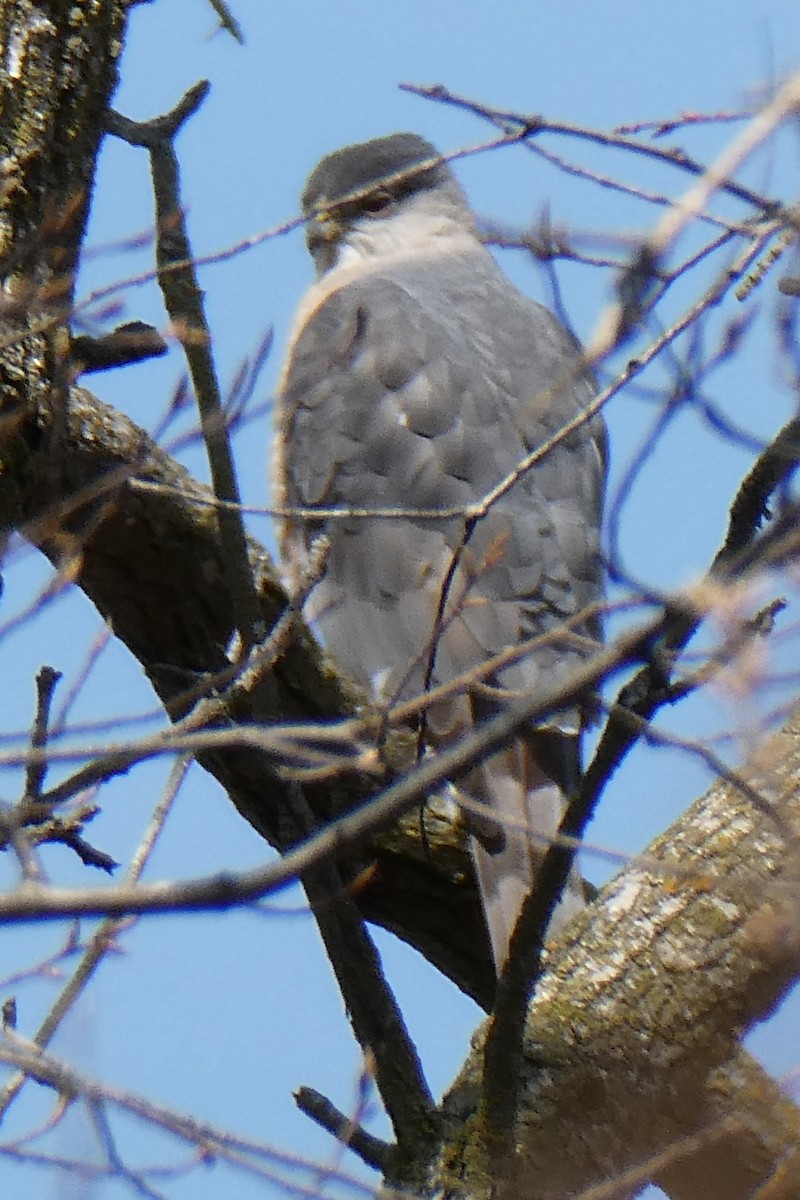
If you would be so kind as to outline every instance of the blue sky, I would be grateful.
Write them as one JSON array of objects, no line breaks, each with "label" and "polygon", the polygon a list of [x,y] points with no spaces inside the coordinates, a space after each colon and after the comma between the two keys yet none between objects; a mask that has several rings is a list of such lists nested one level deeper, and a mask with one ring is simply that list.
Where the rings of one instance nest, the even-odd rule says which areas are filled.
[{"label": "blue sky", "polygon": [[[764,97],[800,60],[800,10],[791,2],[649,5],[636,0],[538,5],[528,0],[406,0],[399,5],[363,0],[231,0],[247,40],[243,47],[219,32],[205,0],[163,0],[134,8],[116,107],[140,119],[165,111],[200,77],[212,80],[211,95],[177,142],[194,251],[207,255],[282,224],[294,215],[303,180],[321,155],[344,144],[400,129],[415,129],[446,151],[486,139],[492,131],[476,118],[403,93],[398,82],[441,83],[486,104],[601,128],[691,111],[739,110]],[[92,1074],[303,1155],[336,1162],[335,1148],[295,1111],[290,1094],[300,1084],[314,1085],[346,1110],[353,1104],[359,1063],[329,968],[298,893],[279,897],[273,915],[151,919],[123,937],[52,1048]],[[720,542],[728,503],[750,459],[741,448],[721,447],[696,411],[680,414],[633,494],[623,522],[623,550],[629,571],[655,588],[674,586],[702,571]],[[268,401],[294,307],[311,276],[300,231],[201,270],[223,388],[270,328],[276,341],[257,393]],[[517,147],[459,163],[458,172],[480,214],[518,228],[542,216],[596,237],[629,238],[653,225],[655,209],[562,174]],[[150,248],[125,249],[125,241],[153,226],[146,153],[109,140],[104,150],[80,295],[150,268]],[[594,843],[622,855],[636,851],[680,812],[711,778],[685,757],[643,750],[617,775],[590,836]],[[261,863],[266,849],[209,778],[194,767],[153,862],[150,878],[197,874]],[[0,706],[2,730],[24,730],[33,711],[33,674],[46,661],[72,681],[100,624],[80,594],[67,593],[1,643],[6,684]],[[376,935],[436,1092],[447,1086],[465,1054],[478,1010],[411,952],[381,932]],[[793,402],[776,357],[771,321],[776,295],[768,282],[754,302],[760,321],[745,370],[722,369],[708,383],[710,401],[756,436],[766,437],[785,421]],[[151,763],[107,787],[93,838],[122,862],[135,846],[168,768]],[[162,361],[89,380],[97,393],[149,429],[156,426],[184,369],[176,348]],[[158,712],[153,696],[124,649],[111,645],[81,695],[75,720]],[[586,166],[678,196],[690,181],[673,171],[580,143],[550,140],[547,145]],[[648,383],[654,394],[616,401],[609,412],[615,486],[658,415],[658,373]],[[557,272],[567,310],[578,334],[588,338],[613,290],[609,273],[563,264]],[[73,1185],[0,1159],[7,1194],[112,1200],[131,1193],[118,1184]],[[743,175],[753,186],[788,199],[794,195],[798,142],[793,130],[749,163]],[[266,507],[269,418],[263,415],[238,438],[235,447],[245,503]],[[30,603],[49,576],[34,553],[17,548],[7,570],[1,627]],[[3,930],[3,976],[53,951],[63,928]],[[753,1043],[773,1071],[790,1072],[800,1057],[790,1006]],[[39,979],[17,990],[21,1032],[32,1032],[56,992],[53,980]],[[697,700],[664,720],[681,731],[715,728],[732,713],[724,696],[715,709]],[[157,290],[147,285],[120,292],[126,316],[165,324]],[[205,1200],[221,1193],[217,1171],[205,1170],[167,1185],[169,1197]],[[703,160],[714,156],[737,126],[692,129],[676,139]],[[501,261],[520,287],[541,300],[549,297],[546,278],[521,256],[505,252]],[[63,1154],[92,1144],[88,1126],[78,1120],[50,1146]],[[125,1144],[147,1161],[167,1158],[168,1147],[135,1130]],[[53,879],[75,882],[84,878],[63,851],[45,856]],[[31,1088],[9,1130],[20,1130],[42,1104]],[[261,1182],[239,1179],[236,1200],[270,1194]],[[604,858],[586,857],[586,871],[600,882],[613,868]],[[198,476],[207,478],[199,447],[181,454]],[[16,796],[20,780],[7,769],[2,776],[3,799]],[[663,315],[673,318],[691,293],[681,289]],[[253,516],[252,531],[270,542],[268,519]],[[12,863],[2,862],[0,880],[13,880]]]}]

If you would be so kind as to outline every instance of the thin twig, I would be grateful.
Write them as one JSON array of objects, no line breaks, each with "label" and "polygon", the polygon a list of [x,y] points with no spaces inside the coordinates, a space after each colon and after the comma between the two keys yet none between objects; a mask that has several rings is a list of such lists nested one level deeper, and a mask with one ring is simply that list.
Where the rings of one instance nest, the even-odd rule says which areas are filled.
[{"label": "thin twig", "polygon": [[[265,1143],[238,1136],[221,1127],[205,1122],[132,1092],[97,1081],[51,1054],[32,1050],[24,1039],[8,1036],[0,1044],[0,1063],[24,1071],[29,1077],[67,1097],[82,1097],[86,1102],[100,1103],[128,1114],[198,1149],[202,1155],[198,1162],[220,1159],[279,1185],[297,1195],[318,1196],[318,1191],[304,1188],[296,1179],[298,1173],[318,1174],[319,1163],[281,1151]],[[374,1189],[345,1172],[332,1170],[328,1174],[354,1192],[361,1192],[367,1200],[373,1196]]]},{"label": "thin twig", "polygon": [[[650,143],[620,134],[564,122],[550,120],[538,115],[526,115],[494,108],[461,96],[438,84],[429,86],[401,83],[400,89],[435,102],[459,108],[490,122],[496,127],[508,133],[516,132],[526,139],[549,133],[571,137],[607,147],[630,151],[653,159],[700,177],[706,173],[707,167],[691,158],[683,151],[675,148],[663,149]],[[721,185],[721,190],[755,208],[765,217],[774,218],[783,207],[779,202],[761,195],[749,188],[727,179]]]},{"label": "thin twig", "polygon": [[[37,706],[30,742],[32,749],[42,752],[46,746],[49,729],[49,719],[55,688],[61,677],[61,673],[48,666],[42,666],[38,672],[36,678]],[[26,771],[25,795],[27,799],[35,800],[40,798],[41,792],[47,769],[47,758],[41,753],[32,757]]]},{"label": "thin twig", "polygon": [[[73,974],[58,996],[33,1038],[33,1044],[40,1049],[46,1049],[61,1024],[109,951],[114,945],[116,937],[130,922],[129,918],[123,919],[107,917],[92,935]],[[190,760],[179,760],[173,766],[163,794],[151,817],[141,842],[132,859],[125,876],[126,885],[135,885],[139,880],[160,836],[190,765]],[[25,1082],[25,1075],[19,1074],[9,1079],[0,1092],[0,1123]]]},{"label": "thin twig", "polygon": [[[132,145],[143,146],[149,150],[156,208],[158,278],[173,329],[183,345],[197,400],[215,495],[238,506],[240,496],[222,399],[211,347],[211,338],[181,204],[179,163],[173,144],[185,121],[195,113],[210,89],[205,81],[191,89],[171,112],[147,122],[135,122],[112,111],[109,115],[109,129]],[[218,509],[221,549],[236,624],[244,651],[263,636],[259,607],[248,556],[244,526],[237,506]]]},{"label": "thin twig", "polygon": [[368,1133],[365,1129],[343,1113],[326,1097],[314,1089],[305,1086],[298,1089],[293,1095],[298,1108],[307,1116],[353,1152],[368,1165],[385,1174],[390,1163],[393,1149],[390,1144]]},{"label": "thin twig", "polygon": [[[362,1050],[373,1061],[376,1084],[404,1156],[421,1156],[430,1149],[437,1133],[433,1099],[424,1077],[419,1058],[394,995],[384,975],[379,956],[356,905],[345,889],[335,861],[329,860],[317,863],[300,876],[313,911],[356,1038]],[[290,788],[285,820],[294,824],[294,836],[286,840],[299,841],[313,833],[314,821],[301,788],[296,785]]]},{"label": "thin twig", "polygon": [[244,37],[241,26],[231,12],[229,7],[225,0],[209,0],[209,2],[219,18],[221,28],[228,32],[234,39],[242,45],[244,44]]}]

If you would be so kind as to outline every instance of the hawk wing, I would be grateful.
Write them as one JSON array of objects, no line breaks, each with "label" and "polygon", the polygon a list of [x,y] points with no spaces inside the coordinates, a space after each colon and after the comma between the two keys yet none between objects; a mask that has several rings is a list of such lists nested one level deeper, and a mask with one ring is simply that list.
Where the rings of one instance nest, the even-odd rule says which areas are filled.
[{"label": "hawk wing", "polygon": [[[317,284],[294,337],[279,393],[277,473],[282,502],[288,506],[403,510],[404,517],[286,520],[282,537],[285,560],[302,563],[315,537],[324,532],[328,543],[323,577],[312,591],[307,611],[342,668],[386,702],[406,699],[488,664],[504,651],[548,634],[552,637],[485,675],[478,685],[426,714],[426,733],[434,745],[454,738],[506,699],[558,681],[591,652],[588,642],[562,635],[565,620],[583,638],[600,634],[596,615],[582,615],[601,595],[598,541],[604,474],[603,430],[595,420],[560,442],[476,523],[466,541],[464,513],[584,407],[594,392],[590,379],[575,372],[577,345],[548,312],[516,292],[488,254],[477,245],[473,262],[460,255],[398,262],[394,268],[355,276],[338,288]],[[529,827],[546,837],[556,829],[563,801],[555,783],[568,788],[574,783],[581,714],[562,713],[558,733],[536,747],[535,738],[493,758],[467,780],[468,791],[510,824],[500,838],[477,834],[478,870],[496,961],[502,963],[521,900],[532,885],[544,848],[519,831]],[[453,510],[458,514],[434,519],[414,515],[414,510]]]}]

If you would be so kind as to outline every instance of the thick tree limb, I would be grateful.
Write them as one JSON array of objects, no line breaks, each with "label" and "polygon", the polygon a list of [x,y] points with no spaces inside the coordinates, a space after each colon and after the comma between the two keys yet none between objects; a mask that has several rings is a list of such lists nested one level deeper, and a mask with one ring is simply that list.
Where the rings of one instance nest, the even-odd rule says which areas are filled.
[{"label": "thick tree limb", "polygon": [[[768,1015],[800,972],[800,857],[796,835],[788,845],[771,822],[729,783],[717,784],[648,849],[646,863],[625,869],[601,894],[599,901],[569,928],[551,958],[529,1012],[525,1036],[522,1099],[518,1120],[517,1184],[533,1199],[565,1197],[616,1179],[708,1128],[690,1155],[670,1154],[660,1179],[673,1196],[732,1200],[752,1196],[755,1184],[764,1185],[800,1138],[800,1114],[739,1054],[738,1037]],[[477,1099],[482,1060],[476,1051],[444,1105],[453,1119],[442,1182],[453,1187],[450,1164],[468,1173],[454,1185],[459,1195],[489,1196],[492,1182],[485,1174]],[[794,832],[800,830],[800,706],[781,731],[767,742],[743,775]],[[775,1196],[797,1197],[797,1182],[791,1175]],[[601,1194],[629,1195],[630,1181]],[[730,1169],[719,1171],[721,1145]],[[718,1136],[719,1121],[735,1122]]]},{"label": "thick tree limb", "polygon": [[[180,717],[189,706],[187,696],[203,692],[205,678],[231,669],[225,651],[234,627],[224,576],[213,498],[128,419],[77,387],[68,396],[63,440],[57,453],[49,437],[46,458],[37,448],[50,419],[45,409],[20,430],[15,455],[0,489],[0,520],[26,533],[58,565],[69,563],[78,583],[139,661],[171,715]],[[407,938],[463,988],[489,1002],[494,981],[479,906],[457,832],[443,821],[428,822],[425,846],[416,814],[411,814],[400,833],[390,832],[343,868],[352,877],[372,868],[357,897],[363,914]],[[350,714],[355,698],[308,636],[299,630],[284,648],[267,685],[238,689],[226,708],[228,721],[325,720]],[[240,811],[272,846],[286,850],[287,783],[276,775],[270,759],[254,750],[232,749],[200,755],[203,765],[217,777]],[[363,801],[377,785],[351,776],[304,786],[316,821],[323,822]],[[250,551],[263,619],[271,629],[288,603],[265,552],[252,541]],[[62,494],[43,498],[40,480],[45,471],[62,479]],[[138,490],[129,483],[132,476],[164,486]]]}]

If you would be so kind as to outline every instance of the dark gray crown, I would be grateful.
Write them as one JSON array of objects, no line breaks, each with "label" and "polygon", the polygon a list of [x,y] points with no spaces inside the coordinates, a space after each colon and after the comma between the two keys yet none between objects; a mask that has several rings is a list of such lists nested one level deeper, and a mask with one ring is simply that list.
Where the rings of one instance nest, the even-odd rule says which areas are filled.
[{"label": "dark gray crown", "polygon": [[[416,164],[438,156],[438,152],[432,144],[415,133],[402,132],[346,147],[323,158],[310,176],[302,195],[303,212],[310,213],[319,202],[335,201]],[[392,193],[398,197],[434,188],[453,178],[446,164],[438,164],[426,170],[412,173],[405,179],[390,186]]]}]

